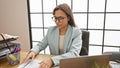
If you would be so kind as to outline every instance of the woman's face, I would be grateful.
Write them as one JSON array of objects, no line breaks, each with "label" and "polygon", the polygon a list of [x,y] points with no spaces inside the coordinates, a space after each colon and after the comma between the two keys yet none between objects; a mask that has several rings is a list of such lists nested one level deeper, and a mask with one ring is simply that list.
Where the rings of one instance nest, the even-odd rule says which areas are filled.
[{"label": "woman's face", "polygon": [[68,23],[69,19],[65,13],[66,12],[64,12],[61,10],[56,10],[53,18],[56,24],[59,29],[63,29],[67,27],[68,25]]}]

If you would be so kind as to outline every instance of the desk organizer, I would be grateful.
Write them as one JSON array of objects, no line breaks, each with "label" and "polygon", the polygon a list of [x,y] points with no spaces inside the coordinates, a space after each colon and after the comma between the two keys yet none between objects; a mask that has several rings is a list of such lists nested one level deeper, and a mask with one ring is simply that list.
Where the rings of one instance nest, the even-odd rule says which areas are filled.
[{"label": "desk organizer", "polygon": [[6,56],[10,65],[15,65],[20,63],[20,52],[16,53],[12,53],[12,54],[7,53]]},{"label": "desk organizer", "polygon": [[[6,44],[3,44],[7,47],[5,49],[2,47],[4,50],[2,52],[1,54],[0,52],[0,57],[4,57],[4,53],[5,54],[8,60],[8,61],[11,65],[15,65],[20,63],[20,53],[21,47],[20,49],[20,44],[15,44],[14,47],[11,48],[9,45],[9,42],[8,44],[9,41],[7,41],[3,34],[3,33],[0,34],[3,39],[4,42],[2,42]],[[7,51],[4,51],[6,50],[7,48]]]}]

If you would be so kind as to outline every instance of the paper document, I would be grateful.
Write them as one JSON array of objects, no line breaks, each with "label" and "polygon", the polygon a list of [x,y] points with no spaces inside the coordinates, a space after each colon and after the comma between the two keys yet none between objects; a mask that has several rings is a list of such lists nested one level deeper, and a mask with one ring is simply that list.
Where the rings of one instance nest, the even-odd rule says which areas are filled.
[{"label": "paper document", "polygon": [[6,53],[10,53],[10,50],[8,49],[3,50],[5,49],[1,49],[0,52],[0,57],[4,55],[6,55]]},{"label": "paper document", "polygon": [[36,60],[29,60],[25,63],[22,64],[17,67],[18,68],[39,68],[40,66],[40,64],[39,63],[43,60],[39,60],[35,59]]},{"label": "paper document", "polygon": [[[15,36],[7,34],[2,34],[6,40],[7,41],[11,41],[15,40],[19,38],[19,36]],[[4,40],[2,36],[0,36],[0,42],[3,42]]]}]

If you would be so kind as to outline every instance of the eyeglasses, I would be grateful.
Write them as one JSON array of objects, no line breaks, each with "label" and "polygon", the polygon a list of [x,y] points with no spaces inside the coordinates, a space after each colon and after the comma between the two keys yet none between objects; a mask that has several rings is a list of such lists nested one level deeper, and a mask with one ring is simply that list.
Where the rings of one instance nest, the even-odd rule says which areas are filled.
[{"label": "eyeglasses", "polygon": [[54,16],[53,15],[52,20],[56,22],[58,19],[58,22],[62,22],[64,18],[65,19],[67,17],[61,17],[63,16],[58,17]]}]

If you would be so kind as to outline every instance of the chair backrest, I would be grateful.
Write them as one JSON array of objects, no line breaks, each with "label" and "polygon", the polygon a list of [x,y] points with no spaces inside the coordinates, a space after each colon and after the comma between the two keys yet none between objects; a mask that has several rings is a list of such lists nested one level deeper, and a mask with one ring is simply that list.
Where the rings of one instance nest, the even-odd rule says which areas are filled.
[{"label": "chair backrest", "polygon": [[82,48],[79,55],[81,56],[82,55],[88,55],[89,49],[89,31],[83,30],[82,31]]}]

